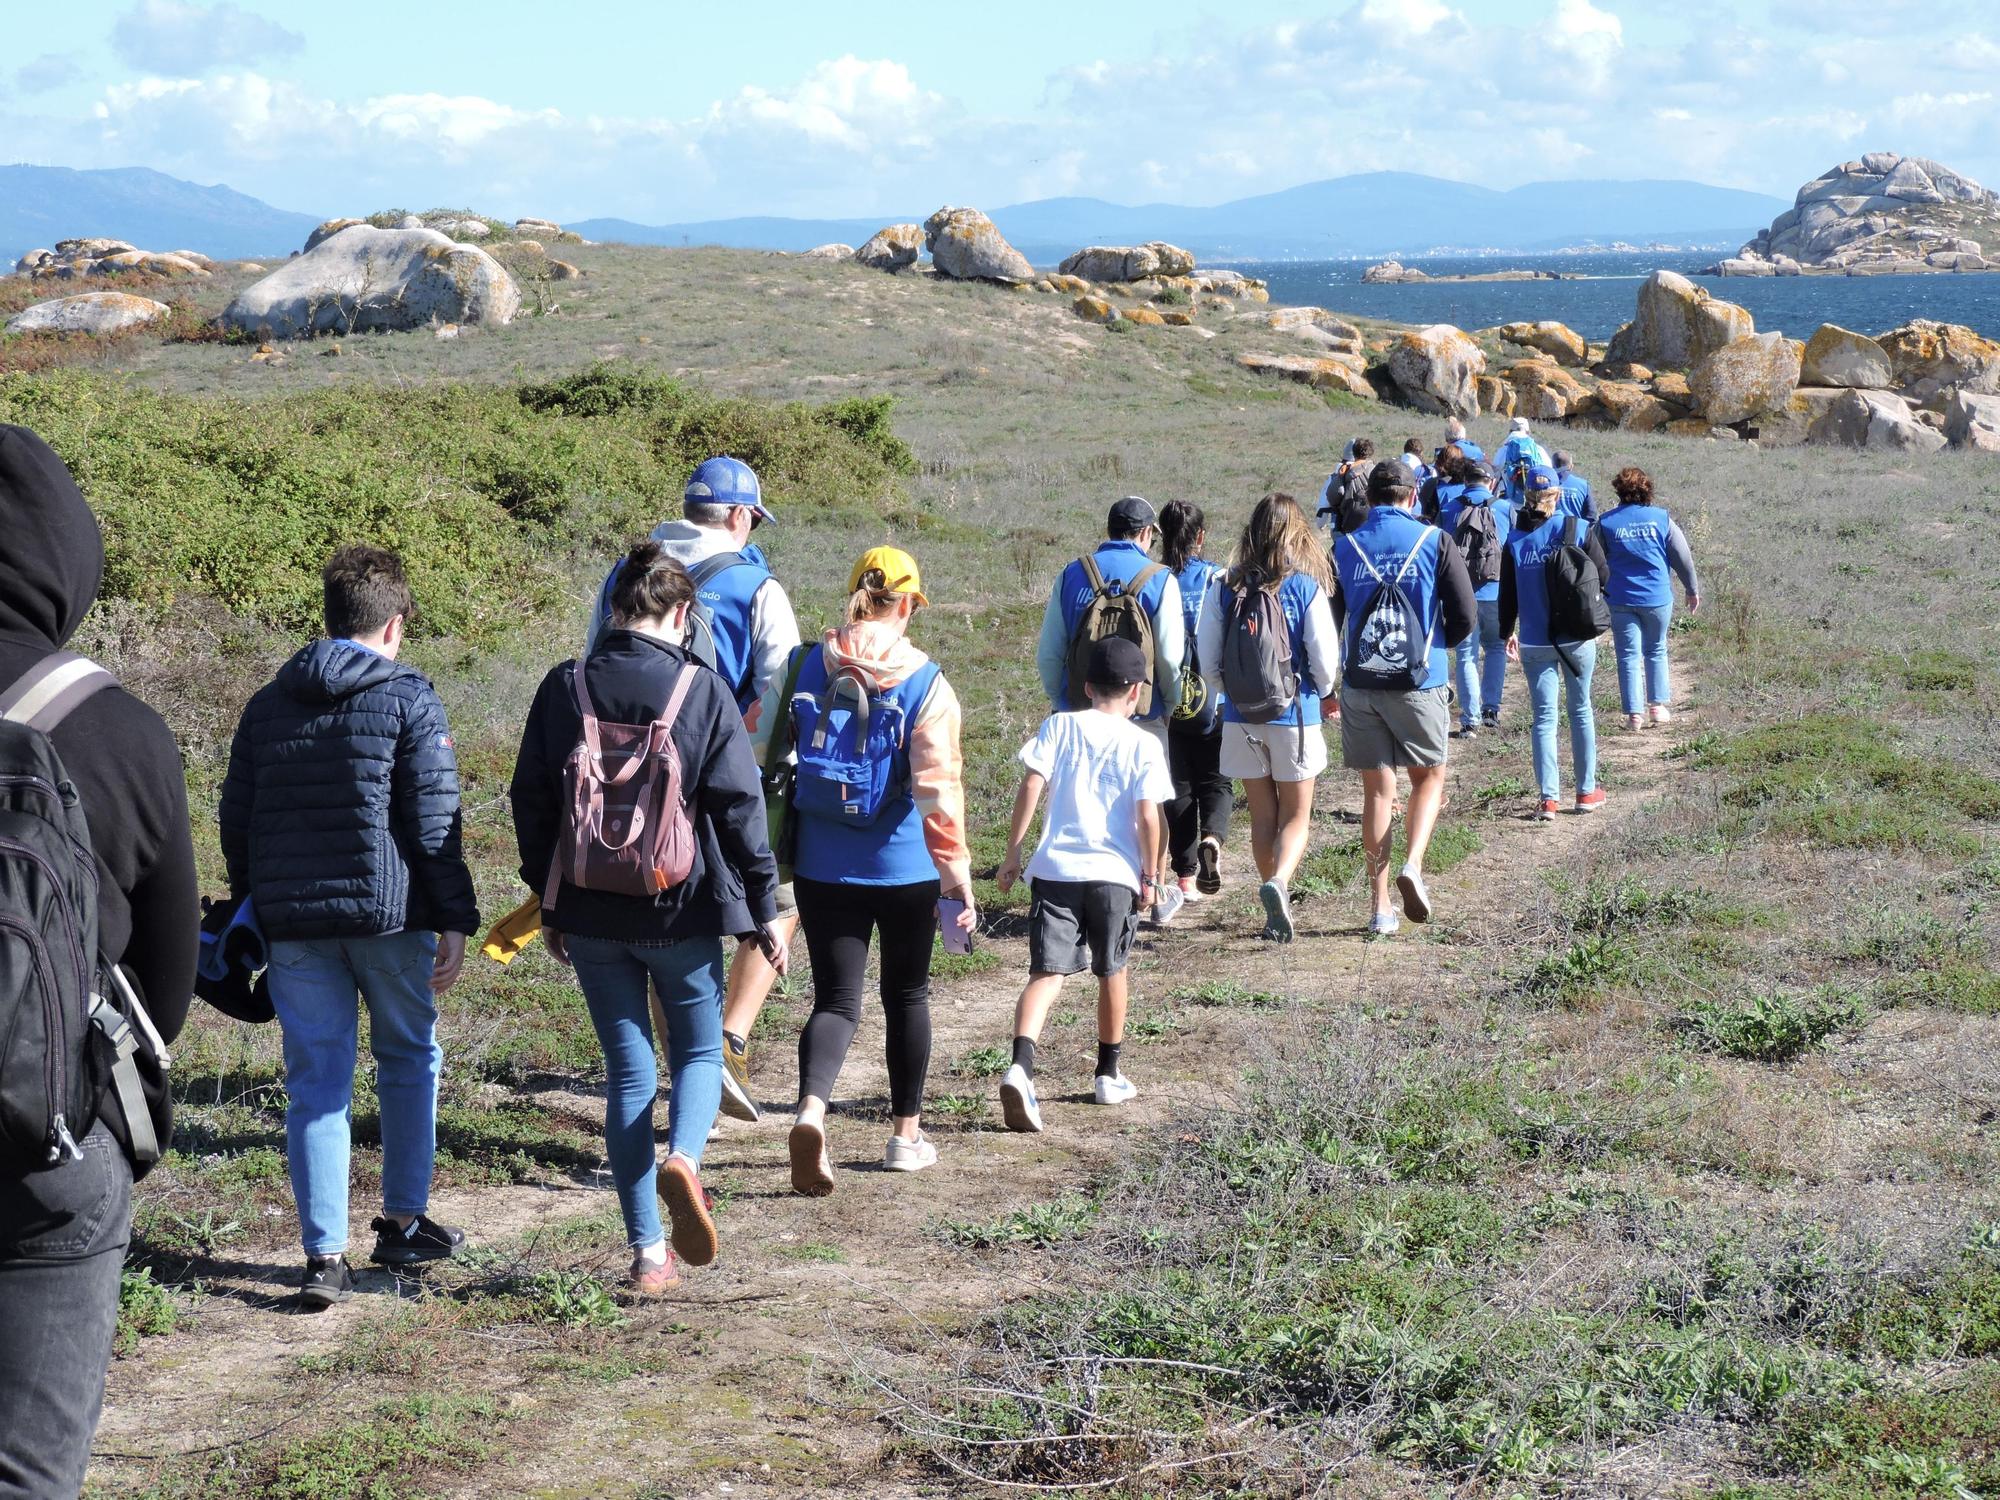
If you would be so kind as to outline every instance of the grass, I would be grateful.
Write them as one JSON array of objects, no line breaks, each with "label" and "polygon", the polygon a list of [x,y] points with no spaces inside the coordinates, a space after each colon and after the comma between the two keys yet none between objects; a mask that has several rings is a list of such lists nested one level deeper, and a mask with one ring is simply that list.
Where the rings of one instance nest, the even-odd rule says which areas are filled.
[{"label": "grass", "polygon": [[1781,991],[1719,1001],[1697,1001],[1682,1014],[1682,1025],[1698,1045],[1729,1056],[1767,1062],[1786,1062],[1817,1048],[1838,1031],[1857,1025],[1864,1013],[1853,996],[1835,989],[1801,994]]}]

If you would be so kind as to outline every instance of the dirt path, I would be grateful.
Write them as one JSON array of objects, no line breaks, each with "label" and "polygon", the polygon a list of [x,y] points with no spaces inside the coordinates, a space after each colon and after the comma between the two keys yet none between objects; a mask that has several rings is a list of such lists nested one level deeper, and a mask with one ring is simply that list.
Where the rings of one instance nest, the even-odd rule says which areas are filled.
[{"label": "dirt path", "polygon": [[[453,1384],[488,1393],[513,1420],[494,1431],[495,1450],[453,1493],[468,1495],[762,1496],[937,1493],[882,1466],[883,1439],[851,1357],[921,1355],[994,1308],[1037,1291],[1034,1254],[957,1248],[937,1231],[942,1223],[981,1224],[1081,1188],[1177,1115],[1230,1095],[1247,1054],[1245,1028],[1274,1024],[1253,1010],[1170,1002],[1176,989],[1212,978],[1279,993],[1302,1008],[1350,996],[1374,964],[1420,965],[1450,986],[1454,933],[1506,920],[1524,871],[1566,860],[1579,842],[1645,810],[1669,736],[1622,733],[1601,713],[1600,764],[1613,800],[1603,814],[1530,823],[1524,795],[1479,796],[1507,778],[1529,783],[1524,704],[1515,702],[1506,734],[1486,736],[1455,757],[1446,821],[1475,828],[1481,848],[1432,883],[1438,920],[1383,944],[1363,940],[1364,902],[1355,891],[1299,902],[1299,942],[1285,949],[1260,941],[1243,821],[1233,830],[1222,897],[1190,906],[1170,931],[1144,936],[1135,960],[1134,1023],[1167,1022],[1162,1035],[1128,1042],[1125,1067],[1143,1092],[1134,1104],[1112,1113],[1087,1102],[1094,1039],[1089,992],[1073,980],[1041,1049],[1047,1134],[1015,1137],[999,1127],[995,1079],[956,1071],[973,1049],[1005,1046],[1026,956],[1023,938],[988,939],[997,967],[937,986],[929,1127],[941,1150],[938,1169],[907,1178],[878,1170],[887,1123],[879,1018],[866,1020],[848,1064],[829,1136],[839,1187],[824,1201],[789,1194],[785,1149],[792,1083],[791,1032],[762,1044],[752,1064],[768,1114],[760,1127],[724,1121],[704,1171],[720,1198],[721,1259],[664,1302],[630,1308],[617,1347],[635,1368],[563,1383],[559,1335],[534,1327],[467,1328],[452,1343]],[[295,1316],[286,1305],[295,1268],[288,1219],[253,1237],[254,1250],[208,1268],[201,1314],[189,1328],[114,1366],[95,1473],[115,1491],[135,1465],[109,1455],[182,1452],[283,1430],[301,1407],[301,1356],[361,1366],[410,1358],[398,1334],[426,1304],[397,1297],[391,1278],[370,1272],[356,1301],[328,1316]],[[579,1264],[615,1284],[626,1261],[607,1184],[440,1191],[434,1208],[504,1258],[593,1214],[603,1219]],[[1316,843],[1353,837],[1338,811],[1359,805],[1354,779],[1336,771],[1322,783]],[[563,1088],[519,1094],[597,1126],[602,1096]]]}]

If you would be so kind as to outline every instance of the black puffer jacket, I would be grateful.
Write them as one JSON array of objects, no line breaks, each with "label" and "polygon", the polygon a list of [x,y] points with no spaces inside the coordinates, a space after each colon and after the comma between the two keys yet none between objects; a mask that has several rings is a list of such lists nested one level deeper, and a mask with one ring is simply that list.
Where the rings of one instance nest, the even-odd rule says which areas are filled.
[{"label": "black puffer jacket", "polygon": [[235,736],[220,808],[221,839],[232,895],[250,894],[266,937],[295,940],[382,935],[406,930],[475,933],[480,925],[471,876],[462,854],[458,775],[444,709],[430,683],[416,671],[353,642],[320,640],[304,648],[247,705]]}]

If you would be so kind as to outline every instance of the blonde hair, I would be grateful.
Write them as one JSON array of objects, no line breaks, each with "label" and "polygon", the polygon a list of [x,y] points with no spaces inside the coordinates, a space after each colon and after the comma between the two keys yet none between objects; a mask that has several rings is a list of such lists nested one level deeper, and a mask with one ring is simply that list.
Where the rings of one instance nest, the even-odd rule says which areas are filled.
[{"label": "blonde hair", "polygon": [[1304,510],[1290,494],[1272,493],[1261,498],[1240,536],[1229,581],[1235,587],[1275,588],[1286,577],[1296,573],[1310,577],[1325,591],[1331,592],[1332,578],[1328,559],[1319,544]]},{"label": "blonde hair", "polygon": [[853,624],[882,618],[897,610],[897,601],[906,598],[914,598],[903,591],[889,588],[887,577],[881,569],[871,569],[862,575],[859,587],[851,594],[846,607],[846,623]]}]

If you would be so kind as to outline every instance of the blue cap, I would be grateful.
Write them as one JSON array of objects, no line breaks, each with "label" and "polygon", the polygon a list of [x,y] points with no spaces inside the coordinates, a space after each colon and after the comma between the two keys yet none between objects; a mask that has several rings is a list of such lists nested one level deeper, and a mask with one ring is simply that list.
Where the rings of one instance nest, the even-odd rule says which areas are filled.
[{"label": "blue cap", "polygon": [[707,460],[697,467],[684,489],[684,504],[713,504],[750,507],[762,520],[775,521],[774,517],[762,502],[760,483],[754,471],[742,461],[726,456],[717,456]]},{"label": "blue cap", "polygon": [[1536,464],[1529,468],[1526,484],[1527,491],[1532,492],[1561,489],[1561,481],[1555,470],[1546,465]]}]

